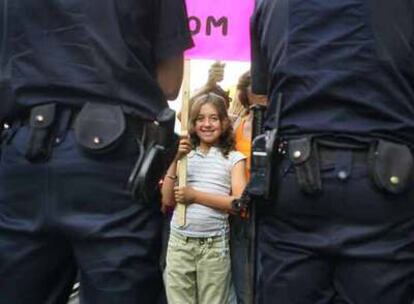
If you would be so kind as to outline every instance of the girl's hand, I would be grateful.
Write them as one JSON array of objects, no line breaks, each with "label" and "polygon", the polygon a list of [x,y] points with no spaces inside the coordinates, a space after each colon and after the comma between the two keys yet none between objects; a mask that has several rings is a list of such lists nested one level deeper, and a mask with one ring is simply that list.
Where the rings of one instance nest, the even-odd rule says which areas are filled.
[{"label": "girl's hand", "polygon": [[179,187],[178,186],[174,188],[175,196],[175,200],[177,203],[186,204],[190,204],[194,202],[195,198],[195,190],[191,187],[187,186],[181,187]]},{"label": "girl's hand", "polygon": [[175,159],[177,161],[181,159],[186,155],[192,150],[192,146],[189,137],[182,137],[180,140],[178,150]]}]

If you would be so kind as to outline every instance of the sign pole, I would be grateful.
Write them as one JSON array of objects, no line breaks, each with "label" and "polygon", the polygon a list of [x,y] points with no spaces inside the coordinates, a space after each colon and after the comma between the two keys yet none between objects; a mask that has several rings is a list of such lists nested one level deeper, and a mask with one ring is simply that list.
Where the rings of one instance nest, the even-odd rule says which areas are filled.
[{"label": "sign pole", "polygon": [[[182,88],[182,98],[181,121],[181,136],[188,136],[188,123],[190,107],[189,101],[190,99],[190,60],[185,60],[184,65],[184,74]],[[187,155],[179,161],[178,170],[178,184],[180,188],[186,186],[187,180]],[[177,207],[176,205],[178,218],[177,223],[179,227],[183,227],[186,223],[186,204],[177,203]]]}]

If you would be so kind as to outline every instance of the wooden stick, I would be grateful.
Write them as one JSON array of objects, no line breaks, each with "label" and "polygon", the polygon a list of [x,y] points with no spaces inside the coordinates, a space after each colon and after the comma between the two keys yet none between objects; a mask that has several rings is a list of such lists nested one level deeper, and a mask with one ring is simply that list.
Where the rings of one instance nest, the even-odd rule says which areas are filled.
[{"label": "wooden stick", "polygon": [[[190,106],[189,104],[190,96],[190,60],[185,60],[184,67],[184,75],[182,87],[183,92],[182,95],[181,123],[181,136],[188,136],[188,122]],[[187,156],[186,156],[180,160],[178,168],[178,175],[179,179],[178,181],[179,187],[185,186],[187,182]],[[177,214],[178,216],[177,223],[179,227],[183,227],[186,223],[186,204],[177,204]]]}]

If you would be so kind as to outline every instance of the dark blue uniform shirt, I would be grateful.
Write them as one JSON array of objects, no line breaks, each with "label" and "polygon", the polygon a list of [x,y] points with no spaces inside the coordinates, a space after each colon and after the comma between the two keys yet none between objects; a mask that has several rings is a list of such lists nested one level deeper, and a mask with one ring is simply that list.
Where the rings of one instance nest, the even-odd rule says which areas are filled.
[{"label": "dark blue uniform shirt", "polygon": [[156,81],[156,64],[159,60],[181,54],[183,50],[193,45],[187,24],[185,8],[183,0],[0,0],[0,117],[6,117],[20,110],[40,103],[53,102],[69,104],[80,106],[86,101],[112,102],[124,104],[126,110],[146,119],[153,119],[160,110],[168,105]]},{"label": "dark blue uniform shirt", "polygon": [[362,136],[378,136],[414,145],[414,0],[408,0],[257,0],[255,12],[252,18],[252,59],[253,89],[256,93],[269,94],[270,104],[266,125],[269,129],[275,127],[275,107],[278,93],[283,93],[283,100],[281,118],[281,130],[284,135],[343,133]]}]

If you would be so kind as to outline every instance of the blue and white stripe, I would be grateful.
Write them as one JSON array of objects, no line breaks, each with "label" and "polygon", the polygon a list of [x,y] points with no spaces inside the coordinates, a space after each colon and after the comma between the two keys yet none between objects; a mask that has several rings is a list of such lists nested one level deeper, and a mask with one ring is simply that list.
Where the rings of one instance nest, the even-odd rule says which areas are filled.
[{"label": "blue and white stripe", "polygon": [[[188,154],[188,163],[187,184],[197,190],[204,192],[222,195],[231,195],[231,171],[234,165],[245,158],[243,154],[237,151],[231,151],[226,159],[218,148],[212,147],[205,156],[200,150],[194,150]],[[191,237],[206,237],[219,236],[228,233],[228,215],[226,212],[199,204],[195,203],[187,206],[186,223],[185,227],[179,227],[176,223],[177,215],[175,211],[173,217],[171,224],[171,229],[183,235]]]}]

